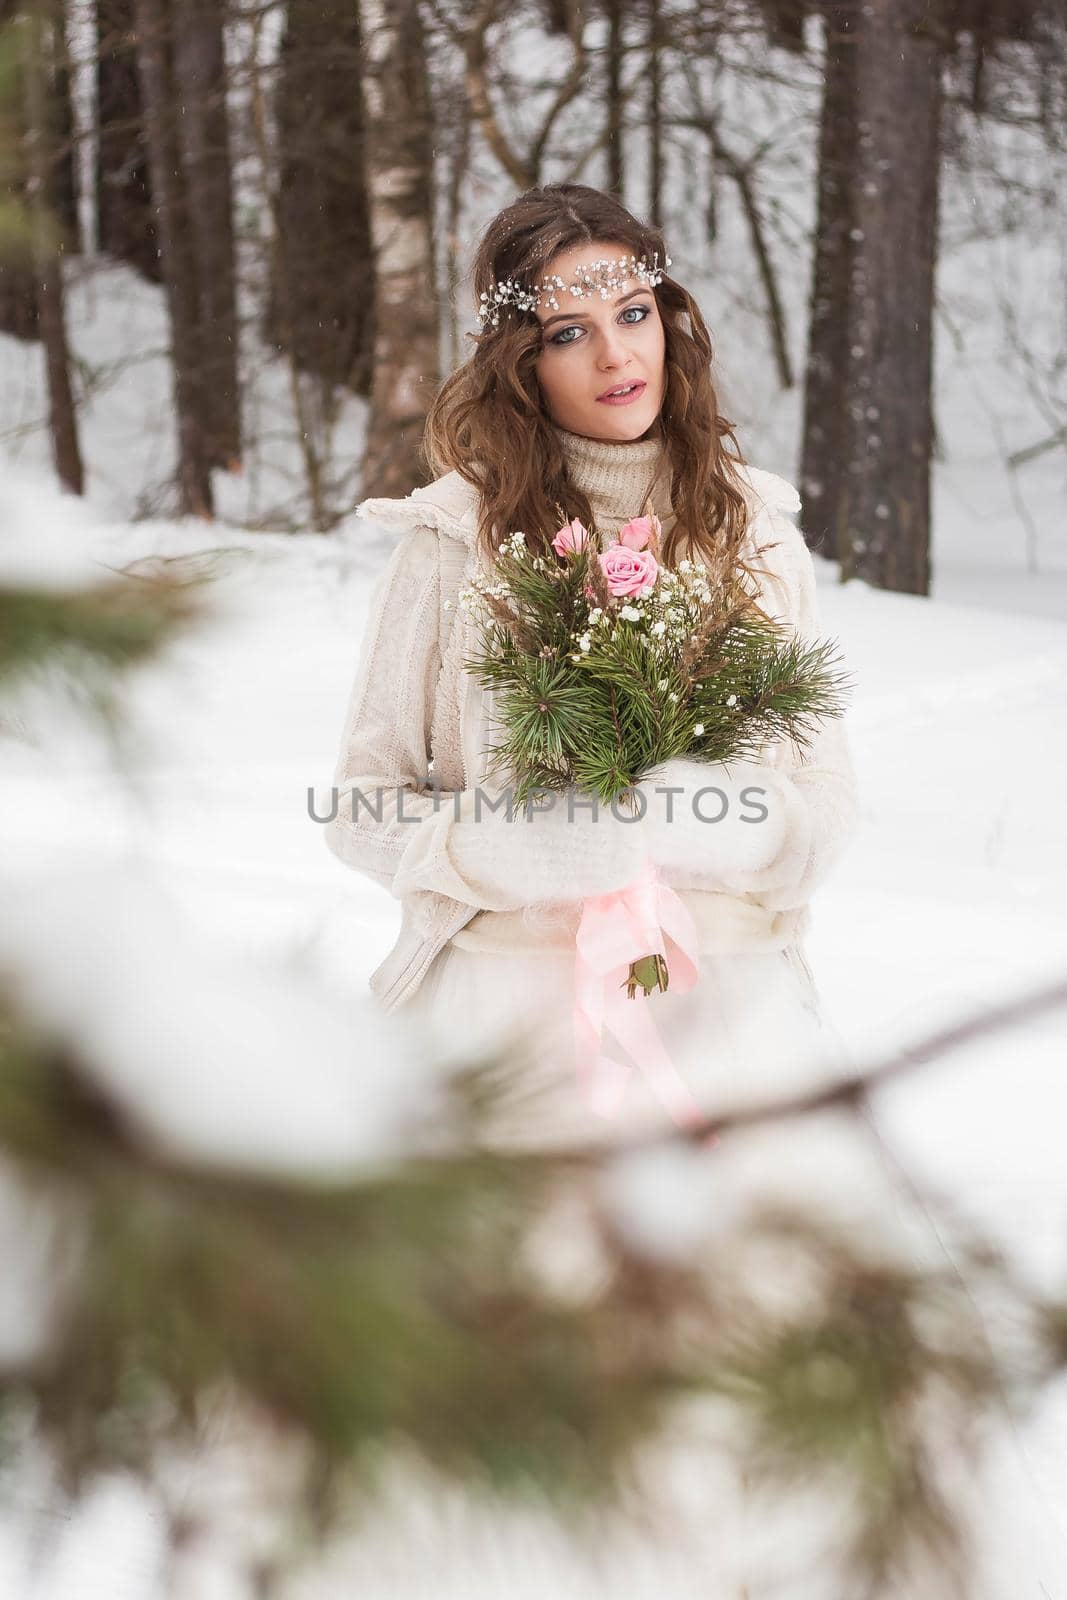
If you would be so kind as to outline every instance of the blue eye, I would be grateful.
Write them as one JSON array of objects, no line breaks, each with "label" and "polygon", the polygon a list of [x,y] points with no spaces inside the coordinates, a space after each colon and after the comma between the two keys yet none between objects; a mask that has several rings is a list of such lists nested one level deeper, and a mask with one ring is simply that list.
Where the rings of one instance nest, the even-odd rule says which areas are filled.
[{"label": "blue eye", "polygon": [[[622,319],[628,317],[631,312],[636,313],[636,318],[625,325],[632,326],[637,326],[651,314],[651,306],[647,304],[636,304],[625,308],[621,314]],[[577,341],[563,336],[573,332],[578,333],[583,331],[579,325],[573,324],[565,327],[556,334],[550,337],[549,342],[554,344],[563,346],[568,345]]]}]

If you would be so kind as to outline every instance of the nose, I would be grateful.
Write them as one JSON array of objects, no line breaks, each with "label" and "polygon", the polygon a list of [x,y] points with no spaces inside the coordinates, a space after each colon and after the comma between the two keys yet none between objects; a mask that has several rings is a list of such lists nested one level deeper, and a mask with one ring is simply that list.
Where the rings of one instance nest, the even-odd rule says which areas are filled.
[{"label": "nose", "polygon": [[619,331],[614,326],[603,332],[598,357],[598,365],[605,370],[612,370],[627,363],[629,359],[629,354]]}]

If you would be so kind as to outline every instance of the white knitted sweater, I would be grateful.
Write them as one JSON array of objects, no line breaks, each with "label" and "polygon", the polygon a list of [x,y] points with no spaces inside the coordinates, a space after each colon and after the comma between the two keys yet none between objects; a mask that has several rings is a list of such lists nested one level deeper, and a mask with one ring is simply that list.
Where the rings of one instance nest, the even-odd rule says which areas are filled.
[{"label": "white knitted sweater", "polygon": [[[459,664],[478,647],[477,625],[455,606],[459,591],[481,563],[476,540],[477,506],[474,491],[454,471],[401,500],[364,500],[357,514],[399,529],[399,539],[372,595],[335,772],[337,813],[326,829],[327,844],[344,862],[389,888],[403,903],[402,927],[394,949],[371,977],[371,987],[389,1010],[413,994],[437,951],[448,941],[486,950],[571,947],[583,897],[625,885],[646,858],[655,861],[662,878],[682,895],[697,925],[701,951],[784,949],[800,964],[811,895],[840,856],[857,820],[856,782],[844,719],[829,719],[802,760],[787,741],[765,746],[759,762],[731,763],[729,770],[690,762],[670,763],[642,787],[680,786],[670,826],[659,797],[640,824],[579,812],[569,821],[561,804],[548,815],[495,812],[475,801],[498,785],[486,777],[485,747],[496,740],[492,699]],[[788,514],[801,506],[795,488],[776,475],[750,467],[743,472],[750,505],[749,542],[780,541],[756,566],[765,607],[809,638],[819,635],[812,556]],[[673,524],[668,463],[658,438],[616,445],[558,430],[571,477],[588,495],[598,530],[610,533],[642,510],[648,493],[666,532]],[[735,798],[744,785],[759,784],[769,818],[759,827],[704,823],[687,804],[690,791],[712,783]]]}]

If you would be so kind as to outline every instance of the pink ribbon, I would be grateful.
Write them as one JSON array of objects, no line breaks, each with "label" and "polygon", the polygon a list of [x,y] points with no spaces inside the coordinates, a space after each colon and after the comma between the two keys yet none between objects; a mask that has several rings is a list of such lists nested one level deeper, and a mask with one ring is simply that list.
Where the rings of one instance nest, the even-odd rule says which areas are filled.
[{"label": "pink ribbon", "polygon": [[632,961],[657,953],[668,961],[670,989],[681,993],[693,988],[698,976],[696,927],[686,905],[659,877],[650,861],[626,888],[585,899],[576,936],[574,1034],[578,1078],[591,1111],[608,1119],[616,1114],[632,1069],[604,1054],[601,1045],[603,1027],[608,1026],[638,1069],[644,1071],[669,1114],[682,1127],[706,1119],[670,1058],[647,1006],[656,1004],[657,990],[647,996],[639,985],[631,999],[624,988]]}]

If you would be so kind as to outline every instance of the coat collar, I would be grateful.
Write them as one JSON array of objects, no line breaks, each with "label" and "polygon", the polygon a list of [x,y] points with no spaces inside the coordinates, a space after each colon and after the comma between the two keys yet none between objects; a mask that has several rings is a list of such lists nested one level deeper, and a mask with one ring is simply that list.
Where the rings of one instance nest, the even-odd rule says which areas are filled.
[{"label": "coat collar", "polygon": [[426,485],[418,488],[401,498],[366,498],[355,507],[355,516],[392,527],[429,526],[469,545],[474,545],[477,529],[478,500],[475,488],[464,480],[458,471],[454,470]]},{"label": "coat collar", "polygon": [[[455,469],[428,484],[416,489],[404,498],[369,498],[355,507],[356,516],[392,526],[428,525],[470,546],[476,542],[478,518],[478,491]],[[754,516],[765,506],[773,506],[790,513],[799,512],[802,502],[796,487],[782,476],[745,464],[737,469],[750,494]]]}]

